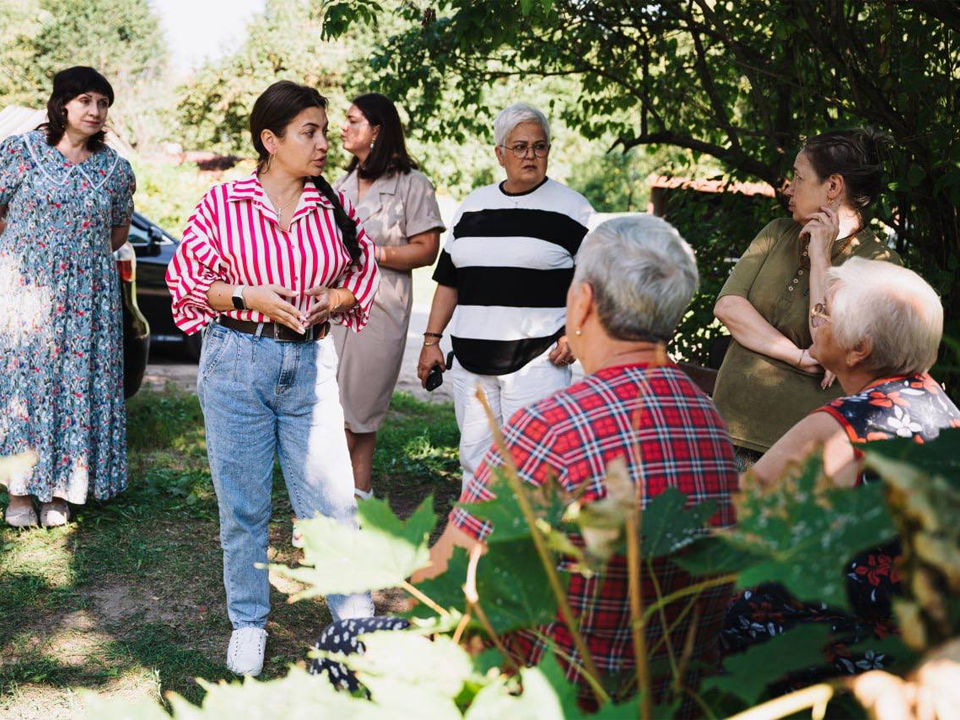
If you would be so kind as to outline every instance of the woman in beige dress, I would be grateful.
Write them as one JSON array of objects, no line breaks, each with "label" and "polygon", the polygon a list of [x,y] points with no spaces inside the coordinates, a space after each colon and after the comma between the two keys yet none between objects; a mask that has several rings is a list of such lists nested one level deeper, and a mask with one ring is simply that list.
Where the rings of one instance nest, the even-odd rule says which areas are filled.
[{"label": "woman in beige dress", "polygon": [[407,153],[402,126],[395,104],[383,95],[373,93],[357,96],[348,110],[341,136],[344,149],[353,156],[345,174],[333,185],[354,204],[366,232],[375,242],[382,281],[364,333],[352,333],[339,326],[333,333],[339,358],[338,379],[357,494],[368,498],[372,491],[371,472],[377,431],[386,413],[400,370],[412,305],[412,269],[431,265],[437,258],[440,234],[444,229],[433,187]]}]

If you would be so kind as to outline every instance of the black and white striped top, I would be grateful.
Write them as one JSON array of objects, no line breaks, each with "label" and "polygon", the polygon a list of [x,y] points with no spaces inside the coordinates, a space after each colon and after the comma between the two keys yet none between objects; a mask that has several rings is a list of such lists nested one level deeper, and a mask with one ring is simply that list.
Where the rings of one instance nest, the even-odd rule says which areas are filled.
[{"label": "black and white striped top", "polygon": [[456,360],[466,369],[477,374],[498,375],[513,373],[541,354],[565,332],[565,296],[573,276],[575,259],[593,211],[585,197],[548,177],[538,187],[521,194],[508,194],[499,183],[474,190],[462,203],[455,216],[433,277],[438,284],[458,288],[458,304],[449,328]]}]

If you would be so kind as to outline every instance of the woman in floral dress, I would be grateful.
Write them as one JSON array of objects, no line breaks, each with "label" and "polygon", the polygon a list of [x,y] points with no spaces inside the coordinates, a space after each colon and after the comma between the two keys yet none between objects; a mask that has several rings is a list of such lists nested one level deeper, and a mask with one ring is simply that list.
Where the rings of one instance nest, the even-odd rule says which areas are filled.
[{"label": "woman in floral dress", "polygon": [[109,82],[92,68],[74,67],[56,74],[48,107],[48,123],[39,129],[4,141],[0,148],[0,209],[6,208],[6,225],[0,236],[0,457],[34,449],[39,459],[29,472],[0,478],[11,496],[5,516],[10,526],[27,527],[38,524],[34,500],[40,503],[40,523],[48,527],[67,523],[68,503],[83,504],[91,494],[96,500],[108,499],[126,487],[126,470],[121,301],[113,251],[126,241],[133,209],[134,177],[130,164],[104,145],[104,125],[115,96]]},{"label": "woman in floral dress", "polygon": [[[825,472],[835,485],[851,487],[876,480],[860,468],[863,444],[897,438],[911,438],[919,444],[936,438],[942,429],[960,427],[960,411],[928,372],[936,360],[943,329],[943,309],[935,291],[916,273],[888,262],[853,258],[826,273],[825,303],[814,305],[811,324],[814,329],[812,355],[821,366],[834,373],[846,394],[811,413],[787,432],[750,470],[763,485],[779,481],[788,466],[821,447]],[[863,641],[879,640],[898,631],[892,619],[891,599],[900,593],[899,541],[858,553],[846,568],[847,593],[853,613],[842,612],[820,603],[800,603],[776,583],[748,590],[730,607],[721,639],[726,653],[735,653],[780,634],[799,624],[814,623],[829,626],[834,638],[826,654],[826,664],[792,673],[778,688],[783,689],[811,684],[836,675],[853,674],[886,666],[889,660],[877,651],[851,652],[850,647]]]}]

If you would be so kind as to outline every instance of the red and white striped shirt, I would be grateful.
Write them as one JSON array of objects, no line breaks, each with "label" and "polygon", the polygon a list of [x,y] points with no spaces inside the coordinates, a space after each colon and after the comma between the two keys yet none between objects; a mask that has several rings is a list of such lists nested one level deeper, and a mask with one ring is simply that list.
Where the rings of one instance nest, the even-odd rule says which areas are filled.
[{"label": "red and white striped shirt", "polygon": [[189,220],[181,242],[167,270],[166,281],[172,296],[172,310],[176,325],[187,334],[195,333],[220,314],[239,320],[266,321],[270,319],[253,310],[217,312],[210,307],[206,294],[216,279],[231,284],[253,285],[276,284],[297,292],[298,296],[287,300],[306,314],[315,299],[302,293],[317,286],[340,287],[352,291],[359,302],[346,313],[332,316],[331,320],[358,331],[366,324],[380,281],[373,243],[363,230],[352,204],[338,193],[347,214],[356,223],[362,256],[360,266],[353,265],[334,217],[333,205],[311,182],[307,181],[287,232],[283,229],[255,174],[248,178],[215,186],[205,194]]}]

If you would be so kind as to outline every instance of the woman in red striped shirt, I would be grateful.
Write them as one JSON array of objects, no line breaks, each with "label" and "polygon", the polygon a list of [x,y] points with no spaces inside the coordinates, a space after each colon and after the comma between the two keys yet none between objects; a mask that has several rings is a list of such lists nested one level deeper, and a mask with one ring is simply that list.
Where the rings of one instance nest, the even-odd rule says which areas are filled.
[{"label": "woman in red striped shirt", "polygon": [[[336,380],[337,358],[332,338],[326,336],[332,321],[359,332],[365,324],[380,281],[372,243],[363,231],[354,209],[321,176],[328,151],[326,101],[315,89],[284,81],[272,85],[256,100],[250,120],[253,143],[259,157],[257,171],[249,178],[218,185],[207,192],[193,213],[167,274],[175,321],[188,334],[203,330],[204,338],[198,376],[198,392],[205,419],[209,463],[219,505],[228,613],[233,628],[226,665],[237,674],[258,675],[262,668],[270,599],[266,569],[273,460],[277,454],[294,510],[301,519],[321,514],[348,525],[355,525],[354,483]],[[374,612],[369,593],[326,598],[334,619],[369,617]]]}]

